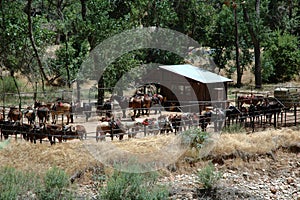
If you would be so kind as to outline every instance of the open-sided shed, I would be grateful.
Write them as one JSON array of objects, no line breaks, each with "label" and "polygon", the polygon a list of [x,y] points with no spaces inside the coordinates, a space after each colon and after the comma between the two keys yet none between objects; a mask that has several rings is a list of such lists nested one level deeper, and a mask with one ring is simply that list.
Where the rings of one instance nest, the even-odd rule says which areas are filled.
[{"label": "open-sided shed", "polygon": [[227,78],[195,66],[188,64],[184,64],[182,65],[167,65],[159,66],[156,70],[151,70],[146,76],[143,81],[149,82],[156,83],[159,88],[159,93],[164,96],[167,104],[167,106],[175,103],[179,104],[190,105],[196,102],[203,105],[211,105],[212,102],[221,101],[227,101],[227,84],[233,80]]}]

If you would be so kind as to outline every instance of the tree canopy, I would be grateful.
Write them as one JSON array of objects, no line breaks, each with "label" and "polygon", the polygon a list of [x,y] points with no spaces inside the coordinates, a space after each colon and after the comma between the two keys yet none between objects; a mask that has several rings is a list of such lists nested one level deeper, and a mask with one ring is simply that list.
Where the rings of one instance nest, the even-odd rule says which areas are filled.
[{"label": "tree canopy", "polygon": [[[81,65],[95,47],[106,39],[124,31],[140,27],[160,27],[178,31],[192,38],[205,47],[211,49],[210,54],[218,67],[226,70],[229,77],[238,69],[238,80],[243,75],[243,71],[250,70],[255,73],[255,87],[260,88],[263,82],[277,83],[292,80],[300,71],[299,32],[300,2],[295,0],[283,1],[268,0],[264,1],[256,0],[243,1],[239,0],[216,0],[212,1],[190,0],[185,1],[175,0],[160,1],[156,0],[135,0],[131,1],[121,0],[104,1],[100,0],[60,0],[54,1],[48,0],[24,1],[0,0],[0,62],[2,69],[10,72],[11,76],[20,73],[28,78],[32,82],[42,81],[50,85],[64,85],[71,86]],[[135,67],[150,63],[173,64],[183,63],[184,59],[160,49],[139,49],[124,55],[113,62],[105,73],[102,86],[111,87],[121,78],[123,74]],[[236,86],[241,87],[240,82]],[[131,78],[134,79],[134,73]]]}]

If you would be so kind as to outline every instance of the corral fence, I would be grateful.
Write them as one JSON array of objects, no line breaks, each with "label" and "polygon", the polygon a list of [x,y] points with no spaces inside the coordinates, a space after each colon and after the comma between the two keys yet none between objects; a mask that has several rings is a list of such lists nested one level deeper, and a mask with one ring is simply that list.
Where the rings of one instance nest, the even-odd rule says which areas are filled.
[{"label": "corral fence", "polygon": [[[166,110],[169,116],[170,112],[174,115],[188,115],[186,119],[181,118],[179,123],[173,123],[173,133],[177,133],[188,129],[192,127],[199,127],[204,131],[218,131],[222,127],[227,128],[233,126],[243,126],[249,133],[267,128],[278,128],[283,127],[298,126],[300,121],[300,113],[299,102],[293,102],[292,106],[287,107],[277,99],[272,98],[278,101],[280,106],[268,107],[267,110],[259,110],[257,104],[252,110],[247,106],[245,111],[238,107],[232,108],[228,107],[228,101],[219,101],[215,102],[207,101],[197,101],[175,102],[168,107],[156,106],[152,107],[149,118],[153,118],[155,113],[164,115]],[[172,133],[165,126],[166,121],[162,120],[155,125],[150,124],[146,125],[141,123],[134,127],[120,127],[117,129],[111,129],[111,134],[102,134],[101,132],[96,137],[96,129],[87,132],[87,138],[96,140],[108,137],[119,137],[120,133],[116,133],[120,128],[124,129],[123,135],[132,136],[139,134],[145,136],[152,134],[167,133]],[[103,110],[103,112],[99,112],[96,107],[97,98],[95,90],[84,90],[80,92],[81,97],[80,107],[81,111],[73,112],[75,117],[82,117],[86,119],[82,122],[83,126],[89,119],[85,116],[105,116],[107,110]],[[75,94],[70,91],[63,90],[59,91],[47,93],[21,93],[23,106],[21,110],[27,109],[27,106],[33,104],[35,94],[37,100],[48,102],[52,102],[57,99],[67,100],[72,100]],[[26,119],[23,118],[20,123],[12,122],[7,122],[6,117],[1,124],[1,135],[3,131],[11,135],[25,135],[29,130],[26,126]],[[44,132],[36,126],[30,129],[31,134],[36,134],[36,138],[43,136],[63,137],[67,139],[77,138],[77,136],[68,135],[66,131],[59,132],[55,135]],[[10,107],[14,106],[14,102],[8,100],[16,98],[16,94],[7,93],[2,95],[3,103],[2,107],[4,116],[7,116]],[[114,102],[114,112],[119,114],[123,111],[118,105],[118,103]],[[205,116],[203,112],[205,107],[213,107],[210,111],[211,115]],[[121,120],[124,122],[131,122],[130,117]],[[128,114],[133,111],[129,108],[125,110]],[[238,106],[241,102],[236,103]],[[105,97],[109,99],[109,95]],[[89,105],[89,109],[85,108]],[[199,113],[194,113],[195,110]]]}]

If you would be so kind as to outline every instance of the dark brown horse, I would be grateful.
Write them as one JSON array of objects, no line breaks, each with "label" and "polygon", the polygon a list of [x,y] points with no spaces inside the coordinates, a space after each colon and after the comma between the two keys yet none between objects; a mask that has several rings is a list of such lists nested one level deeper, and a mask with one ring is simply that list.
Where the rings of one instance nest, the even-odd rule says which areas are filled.
[{"label": "dark brown horse", "polygon": [[22,113],[19,109],[15,107],[11,107],[9,111],[8,116],[7,116],[9,121],[15,121],[13,122],[20,121],[22,118]]},{"label": "dark brown horse", "polygon": [[45,105],[37,101],[34,104],[34,108],[37,109],[37,115],[39,119],[39,124],[45,124],[47,120],[48,122],[49,120],[49,118],[51,105]]}]

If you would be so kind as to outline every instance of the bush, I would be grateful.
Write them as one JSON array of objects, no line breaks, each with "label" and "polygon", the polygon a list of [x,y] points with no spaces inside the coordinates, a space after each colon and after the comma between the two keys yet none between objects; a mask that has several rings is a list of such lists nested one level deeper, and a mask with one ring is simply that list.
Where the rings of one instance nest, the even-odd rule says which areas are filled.
[{"label": "bush", "polygon": [[188,130],[183,132],[182,135],[182,144],[186,145],[190,145],[191,148],[196,148],[198,150],[202,148],[205,141],[209,138],[209,134],[208,132],[204,132],[202,131],[198,128],[192,128]]},{"label": "bush", "polygon": [[35,184],[35,179],[32,174],[26,174],[18,171],[11,167],[5,167],[0,170],[0,199],[16,199],[20,196],[21,196],[31,189]]},{"label": "bush", "polygon": [[69,184],[68,177],[65,172],[55,167],[48,170],[42,182],[34,173],[23,172],[19,171],[14,168],[10,167],[5,167],[0,169],[0,199],[39,199],[43,200],[52,199],[72,199],[72,193],[66,190],[66,188]]},{"label": "bush", "polygon": [[62,170],[56,167],[54,167],[47,171],[47,172],[40,187],[38,187],[36,193],[39,199],[47,200],[66,199],[72,199],[72,193],[66,190],[66,189],[69,185],[69,179],[66,173]]},{"label": "bush", "polygon": [[113,171],[115,172],[108,178],[106,186],[100,189],[98,199],[111,200],[152,200],[168,199],[168,190],[163,186],[157,185],[157,174],[153,172],[145,173],[130,173],[117,171]]},{"label": "bush", "polygon": [[243,125],[239,124],[232,124],[232,125],[224,127],[223,130],[223,132],[230,133],[244,133],[246,131]]},{"label": "bush", "polygon": [[209,163],[206,167],[200,170],[197,175],[199,179],[199,180],[203,185],[204,188],[210,190],[214,187],[214,185],[218,182],[221,177],[222,176],[220,172],[216,172],[215,168],[212,163]]}]

